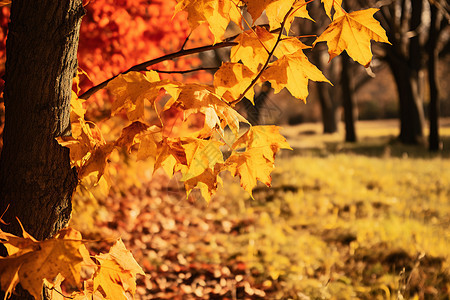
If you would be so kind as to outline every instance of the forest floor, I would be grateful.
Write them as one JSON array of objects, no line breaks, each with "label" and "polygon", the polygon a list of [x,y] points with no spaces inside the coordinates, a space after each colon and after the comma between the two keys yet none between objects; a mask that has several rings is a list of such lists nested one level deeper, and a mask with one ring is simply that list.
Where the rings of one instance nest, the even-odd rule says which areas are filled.
[{"label": "forest floor", "polygon": [[208,205],[195,191],[187,199],[181,184],[175,179],[169,179],[161,172],[152,173],[145,164],[126,161],[126,166],[118,167],[112,177],[114,184],[108,194],[97,193],[97,200],[89,199],[81,193],[77,195],[72,226],[84,232],[84,237],[105,241],[90,244],[91,251],[101,251],[109,241],[120,236],[148,275],[139,278],[136,299],[450,299],[450,120],[443,120],[441,130],[444,149],[440,154],[431,154],[425,150],[401,145],[393,140],[399,129],[395,121],[358,122],[359,143],[343,143],[343,132],[323,136],[320,124],[306,124],[284,128],[283,133],[295,151],[283,151],[277,159],[271,189],[259,184],[253,191],[254,200],[240,187],[237,180],[224,175],[224,186]]}]

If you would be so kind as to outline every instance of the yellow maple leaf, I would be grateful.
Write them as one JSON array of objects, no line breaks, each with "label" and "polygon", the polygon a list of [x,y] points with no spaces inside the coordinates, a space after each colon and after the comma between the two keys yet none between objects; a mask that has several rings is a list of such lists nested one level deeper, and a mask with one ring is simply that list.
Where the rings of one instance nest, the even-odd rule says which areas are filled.
[{"label": "yellow maple leaf", "polygon": [[270,65],[263,73],[261,77],[262,80],[271,82],[275,93],[280,92],[283,88],[287,88],[294,97],[306,101],[308,94],[308,80],[328,82],[330,83],[318,68],[309,62],[302,50],[301,50],[289,55],[285,55]]},{"label": "yellow maple leaf", "polygon": [[263,27],[256,26],[254,31],[249,30],[241,33],[235,40],[238,44],[232,47],[231,50],[230,57],[231,61],[236,63],[240,61],[252,71],[257,73],[259,69],[265,63],[268,58],[269,54],[276,42],[276,36],[268,31]]},{"label": "yellow maple leaf", "polygon": [[371,40],[378,42],[382,42],[390,44],[386,35],[385,31],[377,20],[372,16],[379,10],[374,8],[343,14],[341,17],[335,19],[321,35],[316,40],[312,46],[319,42],[326,41],[327,43],[330,60],[342,53],[345,49],[349,56],[362,65],[368,67],[372,59],[371,44]]},{"label": "yellow maple leaf", "polygon": [[333,16],[332,9],[334,8],[335,13],[334,16],[335,19],[342,16],[344,13],[344,12],[341,6],[342,4],[342,0],[322,0],[320,1],[324,4],[324,8],[327,15],[330,19],[331,20],[333,20]]},{"label": "yellow maple leaf", "polygon": [[199,188],[201,194],[207,203],[209,203],[211,199],[211,196],[215,194],[219,185],[222,185],[222,181],[219,175],[221,169],[221,165],[216,165],[214,169],[206,168],[204,172],[185,181],[184,182],[187,195],[188,197],[190,193],[194,188]]},{"label": "yellow maple leaf", "polygon": [[126,110],[128,119],[132,121],[138,120],[144,117],[144,101],[146,100],[153,104],[158,97],[160,89],[169,81],[160,81],[160,78],[157,72],[153,71],[149,71],[144,73],[138,72],[129,72],[118,76],[109,82],[106,88],[114,95],[115,100],[112,104],[112,116],[124,109]]},{"label": "yellow maple leaf", "polygon": [[18,283],[32,295],[36,299],[40,299],[44,282],[44,278],[51,283],[60,273],[70,285],[76,286],[80,286],[80,272],[84,259],[80,250],[84,246],[81,238],[81,234],[73,229],[67,228],[59,232],[54,238],[43,241],[37,241],[23,230],[23,238],[15,237],[0,230],[0,241],[11,253],[6,257],[0,257],[0,281],[1,289],[5,291],[5,297],[11,294]]},{"label": "yellow maple leaf", "polygon": [[274,162],[275,156],[279,149],[292,149],[287,142],[285,137],[279,133],[280,127],[271,125],[261,125],[257,126],[251,126],[248,131],[244,133],[241,137],[234,142],[232,147],[235,149],[244,147],[248,149],[252,148],[256,148],[261,150],[261,154],[270,161]]},{"label": "yellow maple leaf", "polygon": [[156,160],[158,144],[163,141],[162,133],[162,129],[154,125],[150,127],[150,128],[136,136],[136,140],[139,144],[139,148],[137,154],[137,160],[143,160],[150,159],[153,166]]},{"label": "yellow maple leaf", "polygon": [[[239,97],[252,82],[252,78],[255,74],[249,68],[242,64],[238,63],[233,63],[225,62],[214,75],[214,83],[215,91],[218,96],[223,97],[229,102],[231,102]],[[246,92],[246,96],[253,104],[254,93],[253,88]]]},{"label": "yellow maple leaf", "polygon": [[274,29],[279,28],[284,19],[286,15],[292,7],[292,10],[286,20],[284,29],[289,32],[292,23],[295,17],[299,17],[308,19],[312,20],[306,8],[306,4],[305,0],[278,0],[280,1],[275,1],[268,4],[265,10],[269,21],[270,30]]},{"label": "yellow maple leaf", "polygon": [[210,86],[192,83],[178,86],[178,91],[172,90],[168,93],[174,93],[172,98],[165,105],[164,110],[167,110],[174,106],[181,108],[184,114],[184,119],[187,119],[191,114],[200,113],[205,116],[204,125],[204,129],[200,131],[199,135],[206,133],[212,134],[214,128],[219,128],[223,129],[228,125],[233,132],[237,133],[239,130],[239,122],[244,122],[248,123],[248,121],[243,117],[226,102],[220,97],[214,93],[214,88]]},{"label": "yellow maple leaf", "polygon": [[181,180],[184,181],[188,180],[201,174],[208,168],[213,169],[216,164],[223,163],[223,155],[219,147],[224,144],[218,141],[207,140],[192,138],[181,138],[183,149],[184,147],[186,158],[187,168],[181,171],[183,176]]},{"label": "yellow maple leaf", "polygon": [[274,168],[274,164],[275,156],[279,149],[292,149],[286,141],[286,139],[279,133],[280,127],[276,126],[252,126],[249,130],[233,143],[232,148],[236,149],[244,147],[246,148],[244,152],[235,152],[225,161],[224,169],[228,169],[233,176],[239,175],[241,180],[241,186],[252,196],[252,190],[256,185],[258,179],[268,186],[270,186],[271,180],[270,174]]},{"label": "yellow maple leaf", "polygon": [[122,299],[127,300],[126,292],[130,292],[134,296],[136,289],[136,274],[146,275],[137,263],[129,250],[128,251],[120,238],[111,248],[109,253],[95,256],[95,258],[99,263],[99,267],[93,277],[93,288],[94,292],[99,290],[101,288],[102,291],[108,299]]},{"label": "yellow maple leaf", "polygon": [[226,160],[225,165],[226,169],[230,171],[233,176],[239,175],[241,185],[252,197],[252,190],[256,185],[258,179],[266,185],[270,187],[271,181],[270,173],[274,170],[274,163],[266,158],[262,149],[256,148],[251,148],[243,152],[239,153],[235,152]]},{"label": "yellow maple leaf", "polygon": [[121,136],[116,140],[115,145],[117,147],[125,147],[128,151],[132,145],[135,144],[135,137],[145,131],[150,127],[146,124],[138,121],[136,121],[124,128],[122,130]]},{"label": "yellow maple leaf", "polygon": [[81,179],[88,176],[92,173],[97,172],[97,180],[99,180],[104,173],[107,165],[107,161],[110,155],[115,148],[114,143],[107,143],[104,139],[100,130],[96,125],[92,129],[89,123],[86,122],[82,119],[78,119],[78,123],[72,124],[72,136],[64,137],[57,137],[56,139],[59,143],[61,145],[70,149],[71,165],[77,167],[78,174],[78,178]]},{"label": "yellow maple leaf", "polygon": [[[255,31],[246,31],[240,34],[235,40],[238,44],[232,47],[230,55],[231,62],[235,62],[236,63],[240,61],[253,72],[258,72],[268,59],[269,53],[275,45],[279,34],[272,34],[263,27],[256,26]],[[279,58],[285,55],[294,53],[302,49],[311,48],[304,44],[294,37],[290,37],[282,35],[279,43],[273,54],[278,58]]]},{"label": "yellow maple leaf", "polygon": [[77,94],[73,91],[72,90],[71,104],[71,108],[70,119],[71,123],[77,123],[79,118],[84,119],[84,116],[86,112],[86,109],[84,109],[83,104],[85,100],[78,98]]},{"label": "yellow maple leaf", "polygon": [[241,22],[241,16],[240,11],[236,6],[232,0],[223,0],[219,1],[215,0],[179,0],[175,8],[175,14],[182,10],[187,11],[188,15],[188,21],[190,26],[193,30],[203,23],[207,22],[211,31],[214,35],[215,43],[221,40],[231,20],[239,26]]},{"label": "yellow maple leaf", "polygon": [[163,145],[157,149],[157,155],[154,170],[158,170],[161,166],[169,176],[173,176],[174,173],[179,170],[179,165],[187,166],[186,154],[184,149],[181,144],[180,138],[164,138],[161,143]]}]

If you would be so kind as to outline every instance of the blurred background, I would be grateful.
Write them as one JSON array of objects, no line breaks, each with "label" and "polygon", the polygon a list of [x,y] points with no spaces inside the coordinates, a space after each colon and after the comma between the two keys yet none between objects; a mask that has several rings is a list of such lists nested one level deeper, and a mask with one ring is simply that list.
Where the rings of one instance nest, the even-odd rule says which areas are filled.
[{"label": "blurred background", "polygon": [[[126,153],[112,153],[109,172],[110,190],[105,181],[88,190],[80,186],[75,197],[72,226],[82,231],[85,237],[102,241],[90,244],[91,251],[101,251],[107,247],[109,238],[121,236],[146,273],[138,282],[138,299],[450,299],[450,155],[450,6],[446,0],[343,0],[343,6],[348,12],[370,7],[381,8],[375,16],[385,29],[392,45],[372,43],[374,58],[369,68],[362,67],[345,54],[330,61],[326,46],[323,42],[304,52],[333,84],[309,82],[310,95],[306,103],[295,99],[285,90],[275,95],[267,82],[255,88],[255,106],[245,99],[237,109],[253,124],[280,124],[293,150],[282,152],[278,158],[271,189],[259,184],[254,190],[252,199],[229,174],[223,174],[224,186],[208,205],[195,191],[188,198],[178,177],[168,178],[161,169],[154,173],[145,162],[137,162]],[[79,48],[79,67],[86,73],[80,75],[81,92],[141,62],[180,50],[190,32],[185,13],[172,17],[176,1],[112,0],[92,0],[86,5],[87,15],[83,18]],[[88,118],[97,122],[107,140],[120,133],[123,120],[119,118],[108,119],[112,100],[106,92],[100,92],[87,101]],[[217,67],[229,58],[229,49],[219,49],[154,65],[153,69],[171,71]],[[309,45],[330,23],[320,1],[308,3],[309,14],[316,22],[297,20],[290,33]],[[2,7],[0,18],[0,74],[4,73],[5,51],[9,7]],[[214,41],[206,26],[201,26],[190,35],[185,49],[210,44]],[[167,78],[212,84],[212,74],[204,70],[183,75],[176,73],[163,74]],[[4,104],[0,99],[0,138],[4,119]],[[229,26],[228,36],[236,35],[237,26]],[[264,16],[255,23],[265,24]]]}]

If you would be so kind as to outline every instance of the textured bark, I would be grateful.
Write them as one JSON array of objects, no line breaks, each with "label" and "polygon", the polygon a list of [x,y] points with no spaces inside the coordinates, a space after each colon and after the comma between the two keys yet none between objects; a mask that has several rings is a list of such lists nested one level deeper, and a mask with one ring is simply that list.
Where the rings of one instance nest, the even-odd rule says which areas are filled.
[{"label": "textured bark", "polygon": [[[76,174],[70,165],[68,149],[62,147],[55,141],[55,137],[70,133],[69,117],[72,80],[77,64],[76,56],[81,19],[84,14],[82,0],[35,0],[31,1],[21,0],[13,0],[11,8],[11,19],[7,40],[7,54],[4,95],[5,111],[4,144],[0,159],[0,213],[8,209],[3,219],[11,225],[0,227],[5,231],[20,235],[21,231],[15,218],[19,218],[25,229],[36,238],[41,240],[49,237],[67,224],[71,213],[71,197],[77,182]],[[27,299],[25,295],[16,299]]]}]

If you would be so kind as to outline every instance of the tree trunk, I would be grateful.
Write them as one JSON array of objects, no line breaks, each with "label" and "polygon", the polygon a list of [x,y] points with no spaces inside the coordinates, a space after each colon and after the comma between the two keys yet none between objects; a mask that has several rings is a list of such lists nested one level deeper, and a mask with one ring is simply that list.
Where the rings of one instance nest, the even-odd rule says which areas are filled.
[{"label": "tree trunk", "polygon": [[341,54],[342,70],[341,83],[343,102],[344,113],[345,129],[345,142],[356,142],[357,140],[355,126],[355,122],[357,118],[357,113],[355,99],[351,81],[350,59],[346,52]]},{"label": "tree trunk", "polygon": [[398,91],[399,103],[400,131],[399,140],[405,144],[419,144],[423,142],[423,128],[424,120],[423,103],[417,94],[418,90],[413,87],[416,86],[419,79],[414,76],[406,61],[399,57],[392,58],[396,54],[390,54],[393,56],[388,56],[388,62],[394,77]]},{"label": "tree trunk", "polygon": [[420,144],[424,142],[423,137],[424,116],[423,103],[423,84],[421,76],[421,72],[423,63],[422,52],[422,48],[420,44],[420,30],[421,18],[423,10],[423,0],[416,1],[401,1],[401,10],[399,10],[396,1],[382,8],[381,12],[384,17],[384,26],[388,29],[387,33],[392,45],[386,46],[386,59],[394,77],[398,91],[399,103],[400,133],[399,138],[400,142],[407,144]]},{"label": "tree trunk", "polygon": [[439,150],[440,141],[439,140],[439,91],[437,83],[437,69],[438,53],[437,44],[439,36],[439,31],[440,21],[438,17],[438,8],[434,5],[430,5],[430,10],[431,16],[429,34],[427,46],[428,56],[428,62],[427,66],[428,70],[429,94],[430,98],[429,109],[429,150],[434,152]]},{"label": "tree trunk", "polygon": [[[315,84],[317,88],[321,112],[323,128],[323,133],[327,134],[331,134],[337,132],[338,128],[337,105],[335,99],[333,99],[332,94],[336,92],[336,87],[332,87],[330,84],[322,82],[316,82]],[[333,60],[329,63],[325,62],[323,57],[323,53],[319,48],[312,52],[312,57],[317,67],[321,70],[323,70],[323,72],[326,77],[331,79],[335,77],[334,72],[336,62],[337,61]]]},{"label": "tree trunk", "polygon": [[[77,64],[76,57],[81,19],[84,14],[84,9],[81,0],[36,0],[32,1],[14,0],[11,7],[11,19],[7,40],[7,55],[4,92],[5,110],[4,144],[0,159],[0,214],[7,209],[3,219],[11,225],[0,227],[5,231],[22,235],[16,217],[21,221],[26,231],[39,240],[50,237],[67,224],[71,214],[71,197],[77,182],[76,172],[70,168],[69,150],[62,147],[56,142],[55,137],[70,134],[70,103],[72,82]],[[15,299],[28,299],[25,295]]]}]

